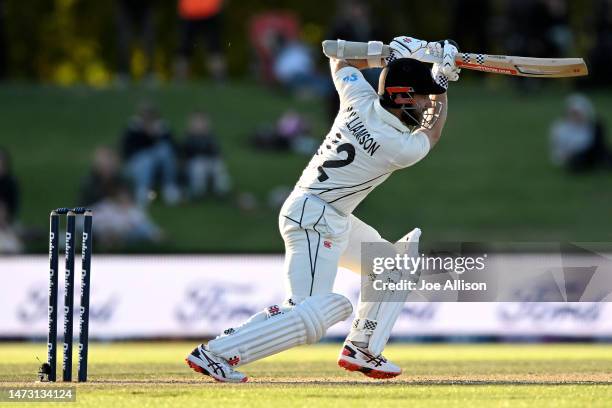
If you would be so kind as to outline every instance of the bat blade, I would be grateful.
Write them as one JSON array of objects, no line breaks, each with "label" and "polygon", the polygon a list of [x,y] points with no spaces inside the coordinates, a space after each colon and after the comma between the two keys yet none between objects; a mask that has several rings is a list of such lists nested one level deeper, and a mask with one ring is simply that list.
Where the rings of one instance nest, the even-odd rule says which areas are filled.
[{"label": "bat blade", "polygon": [[456,62],[458,67],[485,72],[518,76],[530,77],[551,78],[576,77],[588,75],[588,69],[582,58],[558,58],[554,59],[496,55],[476,54],[465,53],[457,56]]}]

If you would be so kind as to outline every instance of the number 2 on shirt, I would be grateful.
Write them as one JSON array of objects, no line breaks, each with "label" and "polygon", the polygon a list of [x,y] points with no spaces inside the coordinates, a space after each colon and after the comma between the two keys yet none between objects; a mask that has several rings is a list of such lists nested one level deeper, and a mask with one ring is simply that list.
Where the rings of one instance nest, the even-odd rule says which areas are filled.
[{"label": "number 2 on shirt", "polygon": [[323,182],[329,179],[329,177],[323,168],[338,168],[346,166],[353,162],[355,157],[355,147],[350,143],[345,143],[340,145],[336,148],[336,152],[340,154],[344,152],[347,154],[345,159],[341,159],[329,160],[324,161],[322,165],[318,167],[319,174],[318,179],[319,182]]}]

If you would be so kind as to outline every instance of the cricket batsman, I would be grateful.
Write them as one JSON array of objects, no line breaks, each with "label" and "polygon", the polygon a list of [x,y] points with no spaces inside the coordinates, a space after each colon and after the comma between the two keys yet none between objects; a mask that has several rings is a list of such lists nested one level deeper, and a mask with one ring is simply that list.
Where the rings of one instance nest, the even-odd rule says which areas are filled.
[{"label": "cricket batsman", "polygon": [[[196,371],[222,382],[246,382],[248,377],[235,368],[300,345],[314,343],[322,338],[328,328],[350,316],[353,310],[349,299],[332,291],[338,267],[342,265],[360,274],[360,254],[362,242],[386,243],[393,250],[399,247],[385,241],[375,229],[352,215],[359,203],[395,171],[411,166],[423,159],[440,139],[447,115],[447,88],[450,81],[458,81],[459,70],[454,61],[458,50],[452,41],[429,42],[400,35],[390,43],[391,55],[382,58],[382,42],[369,41],[365,59],[330,59],[331,74],[340,99],[340,109],[330,131],[309,163],[280,211],[279,228],[285,245],[284,277],[288,297],[282,305],[273,305],[256,314],[239,327],[229,329],[206,345],[200,344],[186,358],[187,364]],[[372,378],[391,378],[401,374],[401,368],[384,358],[382,352],[403,306],[403,302],[366,301],[361,297],[351,329],[341,349],[338,364],[349,371],[358,371]],[[382,67],[377,92],[365,81],[360,69]],[[418,256],[418,243],[421,231],[416,228],[399,241],[415,243],[409,247],[410,256]],[[419,60],[427,53],[442,57],[442,62],[432,66]]]}]

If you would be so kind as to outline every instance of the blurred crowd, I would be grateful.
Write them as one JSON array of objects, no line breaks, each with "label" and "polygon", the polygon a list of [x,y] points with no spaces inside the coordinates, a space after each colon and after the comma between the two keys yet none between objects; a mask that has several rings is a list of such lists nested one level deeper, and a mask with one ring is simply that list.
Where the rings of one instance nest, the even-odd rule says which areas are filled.
[{"label": "blurred crowd", "polygon": [[606,129],[601,119],[595,110],[592,102],[585,96],[581,94],[574,94],[567,97],[563,114],[552,124],[550,132],[550,143],[551,159],[554,164],[571,172],[586,172],[602,168],[612,170],[612,154],[607,144],[606,137]]},{"label": "blurred crowd", "polygon": [[100,146],[95,149],[90,170],[81,183],[78,202],[95,210],[98,240],[105,246],[160,241],[163,237],[162,231],[147,214],[147,207],[159,195],[165,205],[174,206],[187,202],[200,200],[210,195],[220,198],[228,197],[232,189],[231,180],[226,167],[217,138],[213,131],[209,118],[204,112],[196,111],[189,114],[186,120],[185,134],[179,141],[174,138],[170,127],[162,117],[156,107],[149,102],[144,102],[138,107],[137,111],[129,120],[122,134],[117,148],[110,146]]},{"label": "blurred crowd", "polygon": [[[390,0],[382,3],[371,0],[336,0],[332,2],[313,2],[309,7],[281,0],[274,6],[258,6],[222,0],[113,0],[111,4],[114,21],[107,21],[114,29],[113,47],[103,48],[97,47],[93,52],[115,51],[115,56],[102,56],[105,65],[112,65],[118,83],[129,83],[136,74],[133,68],[135,59],[142,63],[145,79],[158,82],[160,72],[171,66],[171,77],[182,80],[200,75],[205,71],[218,82],[227,79],[230,64],[239,73],[246,53],[257,77],[266,83],[279,85],[295,91],[318,95],[330,93],[331,88],[323,69],[324,59],[320,57],[319,41],[327,38],[359,41],[378,40],[389,41],[394,35],[408,35],[430,39],[437,36],[455,39],[465,51],[547,57],[586,56],[592,73],[587,80],[594,84],[611,84],[607,69],[612,55],[612,0],[586,0],[578,3],[567,0],[442,0],[435,3],[436,12],[424,13],[431,10],[431,5]],[[11,44],[16,38],[8,36],[9,18],[19,9],[9,0],[0,0],[0,78],[10,74],[11,50],[21,49],[23,44]],[[311,10],[324,5],[326,12],[306,16],[303,10]],[[75,2],[63,2],[61,7],[75,7]],[[231,44],[232,40],[240,42],[240,47]],[[59,16],[47,10],[53,19]]]},{"label": "blurred crowd", "polygon": [[[443,0],[437,5],[446,16],[430,25],[457,41],[463,49],[475,52],[542,57],[569,57],[577,52],[586,56],[592,74],[585,81],[592,85],[612,84],[608,70],[612,57],[612,0],[588,0],[587,13],[578,14],[569,0]],[[333,98],[333,87],[325,72],[317,43],[311,34],[306,38],[304,28],[309,22],[285,8],[272,8],[251,14],[245,24],[250,47],[253,51],[253,67],[258,78],[266,83],[280,86],[303,95],[313,95]],[[228,15],[239,6],[220,0],[177,0],[177,41],[173,69],[174,77],[180,81],[192,76],[192,66],[195,60],[201,60],[212,78],[219,82],[227,78],[228,54],[231,50],[228,32]],[[336,0],[323,29],[318,40],[326,38],[365,41],[376,39],[388,41],[395,35],[404,34],[428,37],[427,31],[419,20],[423,19],[416,6],[406,7],[397,1],[386,2],[382,8],[377,2],[362,0]],[[160,27],[156,27],[156,17],[161,4],[154,0],[116,0],[116,16],[118,56],[117,76],[120,82],[129,81],[133,46],[139,44],[145,55],[147,76],[155,78],[155,49]],[[524,81],[527,87],[535,82]]]},{"label": "blurred crowd", "polygon": [[[591,74],[576,84],[582,86],[599,86],[612,84],[608,70],[612,57],[612,0],[589,0],[588,12],[577,16],[569,0],[445,0],[439,4],[446,17],[432,25],[447,37],[455,39],[464,50],[483,53],[543,57],[567,57],[585,55]],[[251,15],[245,23],[249,46],[252,51],[251,65],[256,77],[265,84],[289,91],[301,97],[317,97],[326,99],[330,118],[334,116],[339,103],[320,54],[318,42],[314,42],[311,34],[307,40],[304,28],[309,22],[303,20],[294,12],[279,8],[260,11]],[[179,80],[193,78],[193,63],[205,66],[210,76],[218,82],[227,79],[228,55],[230,48],[227,21],[233,5],[220,0],[178,0],[176,9],[178,20],[176,52],[172,69],[174,79]],[[363,0],[337,0],[319,40],[326,38],[365,41],[376,39],[388,41],[395,35],[406,34],[420,37],[425,30],[421,20],[397,1],[386,2],[385,13],[393,14],[381,19],[380,7],[375,2]],[[116,22],[117,26],[118,63],[116,76],[119,83],[127,83],[131,80],[130,67],[134,45],[139,45],[145,56],[146,76],[153,83],[157,82],[154,68],[156,39],[159,30],[154,23],[159,1],[117,0]],[[527,92],[539,86],[540,82],[522,79],[516,81],[518,88]],[[377,82],[377,69],[365,73],[372,84]],[[391,13],[395,8],[406,13]],[[481,74],[472,78],[484,78]]]},{"label": "blurred crowd", "polygon": [[[177,0],[178,34],[179,39],[174,64],[174,73],[176,78],[183,80],[188,78],[190,74],[190,64],[195,52],[201,52],[211,76],[217,80],[223,80],[226,75],[226,58],[223,51],[223,0]],[[116,18],[118,54],[118,79],[121,83],[130,81],[130,68],[133,46],[137,43],[143,51],[146,61],[145,74],[150,81],[155,82],[154,63],[157,29],[155,22],[160,0],[116,0]]]},{"label": "blurred crowd", "polygon": [[[90,168],[82,179],[74,203],[94,209],[96,216],[95,238],[102,248],[112,248],[145,243],[155,243],[163,239],[163,232],[148,215],[147,208],[159,195],[165,205],[174,206],[185,203],[198,201],[211,196],[223,200],[229,196],[232,190],[232,183],[219,144],[208,117],[204,112],[194,111],[188,115],[184,135],[179,141],[174,138],[169,125],[163,119],[155,106],[147,101],[140,105],[123,130],[116,146],[99,146],[94,149]],[[23,250],[22,231],[17,220],[19,205],[19,184],[13,172],[9,152],[3,149],[0,153],[0,253],[17,253]]]}]

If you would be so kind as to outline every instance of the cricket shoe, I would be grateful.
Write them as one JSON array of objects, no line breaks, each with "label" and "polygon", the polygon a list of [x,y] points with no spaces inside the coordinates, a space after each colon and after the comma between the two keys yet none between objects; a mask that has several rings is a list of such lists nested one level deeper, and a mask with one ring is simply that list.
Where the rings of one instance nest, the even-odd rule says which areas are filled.
[{"label": "cricket shoe", "polygon": [[398,376],[402,372],[401,368],[385,359],[382,355],[374,356],[369,353],[367,349],[355,346],[352,342],[346,341],[344,344],[338,360],[338,365],[349,371],[358,371],[369,377],[379,379],[386,379]]},{"label": "cricket shoe", "polygon": [[188,365],[195,371],[204,375],[210,376],[215,380],[219,382],[241,383],[248,381],[248,377],[244,374],[233,369],[229,362],[223,358],[218,356],[211,352],[202,344],[201,344],[190,353],[185,360]]}]

